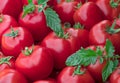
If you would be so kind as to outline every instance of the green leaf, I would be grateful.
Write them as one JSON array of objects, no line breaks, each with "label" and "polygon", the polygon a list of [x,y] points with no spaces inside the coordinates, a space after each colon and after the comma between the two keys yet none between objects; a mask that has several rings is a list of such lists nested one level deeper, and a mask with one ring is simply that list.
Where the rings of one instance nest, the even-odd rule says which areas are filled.
[{"label": "green leaf", "polygon": [[102,78],[104,82],[107,80],[110,75],[114,70],[116,67],[116,60],[115,62],[111,61],[108,61],[102,72]]},{"label": "green leaf", "polygon": [[114,60],[113,62],[114,66],[113,69],[114,71],[117,66],[118,66],[119,62],[118,60]]},{"label": "green leaf", "polygon": [[100,60],[100,64],[102,64],[104,62],[104,58],[100,57],[99,62]]},{"label": "green leaf", "polygon": [[38,4],[41,5],[39,4],[44,4],[48,2],[48,0],[38,0]]},{"label": "green leaf", "polygon": [[103,51],[101,50],[99,46],[97,46],[96,49],[96,54],[100,56],[104,55],[103,54]]},{"label": "green leaf", "polygon": [[78,51],[67,58],[66,63],[67,66],[73,66],[80,65],[87,66],[91,64],[94,64],[96,62],[98,55],[97,57],[96,52],[90,49],[85,49],[83,48],[79,50]]},{"label": "green leaf", "polygon": [[28,0],[28,3],[33,3],[32,0]]},{"label": "green leaf", "polygon": [[47,26],[49,26],[56,34],[56,35],[60,36],[59,37],[64,35],[61,24],[61,20],[60,20],[58,15],[53,9],[49,8],[47,8],[44,12],[44,13],[46,17],[47,22]]},{"label": "green leaf", "polygon": [[36,7],[35,6],[33,3],[28,4],[26,7],[25,5],[23,9],[23,13],[22,17],[25,17],[27,14],[32,13],[33,13]]},{"label": "green leaf", "polygon": [[107,56],[112,57],[114,55],[115,49],[114,51],[114,46],[113,46],[111,41],[107,39],[106,42],[105,48],[107,55]]}]

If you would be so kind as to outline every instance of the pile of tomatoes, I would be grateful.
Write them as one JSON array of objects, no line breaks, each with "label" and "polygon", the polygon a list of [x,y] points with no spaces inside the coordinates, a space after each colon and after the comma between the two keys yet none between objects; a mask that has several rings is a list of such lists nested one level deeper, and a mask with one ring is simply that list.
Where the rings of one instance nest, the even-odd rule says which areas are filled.
[{"label": "pile of tomatoes", "polygon": [[0,0],[0,83],[120,83],[120,69],[119,65],[120,51],[120,0]]}]

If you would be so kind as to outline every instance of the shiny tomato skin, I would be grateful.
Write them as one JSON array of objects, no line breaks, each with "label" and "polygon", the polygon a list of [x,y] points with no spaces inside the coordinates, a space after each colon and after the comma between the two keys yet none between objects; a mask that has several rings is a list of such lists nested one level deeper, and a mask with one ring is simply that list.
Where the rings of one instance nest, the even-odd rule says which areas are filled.
[{"label": "shiny tomato skin", "polygon": [[15,62],[16,71],[17,70],[19,71],[26,76],[29,80],[34,81],[41,80],[47,78],[51,73],[52,72],[54,63],[53,62],[53,58],[48,49],[44,47],[38,46],[31,47],[33,46],[29,47],[29,49],[32,49],[33,47],[33,50],[31,54],[30,55],[26,55],[21,52]]},{"label": "shiny tomato skin", "polygon": [[19,25],[18,24],[17,22],[12,16],[8,15],[2,15],[2,13],[0,19],[2,19],[2,21],[0,23],[0,45],[1,43],[2,36],[5,31],[11,27],[15,27]]},{"label": "shiny tomato skin", "polygon": [[15,70],[11,69],[6,69],[0,72],[0,83],[28,83],[25,77],[19,72]]},{"label": "shiny tomato skin", "polygon": [[60,38],[57,36],[56,35],[54,32],[52,32],[46,36],[41,43],[41,45],[49,49],[50,49],[51,52],[54,58],[55,68],[55,69],[59,69],[57,70],[64,68],[66,66],[65,63],[65,62],[67,58],[72,52],[71,44],[70,43],[67,39],[61,38]]},{"label": "shiny tomato skin", "polygon": [[[111,41],[113,44],[115,48],[117,54],[120,54],[120,44],[119,46],[120,41],[120,37],[118,36],[120,36],[120,32],[112,34],[110,34],[106,31],[107,27],[110,28],[109,26],[113,25],[112,24],[112,22],[108,20],[104,20],[100,22],[91,28],[93,29],[90,30],[89,37],[89,43],[93,45],[105,45],[106,41],[106,39],[112,40]],[[120,28],[116,26],[115,28]]]},{"label": "shiny tomato skin", "polygon": [[74,1],[71,1],[69,2],[64,1],[56,5],[54,9],[55,9],[55,10],[59,16],[62,22],[63,23],[68,22],[73,25],[74,23],[73,16],[76,9],[74,8],[77,6],[78,2]]},{"label": "shiny tomato skin", "polygon": [[50,28],[47,27],[45,16],[43,12],[38,12],[37,9],[33,12],[34,13],[28,14],[24,17],[22,17],[23,13],[23,11],[20,15],[19,20],[19,24],[24,27],[30,31],[34,39],[34,41],[40,41],[50,32]]},{"label": "shiny tomato skin", "polygon": [[65,82],[70,83],[95,83],[95,82],[94,80],[86,69],[85,72],[83,75],[73,75],[75,68],[76,67],[65,67],[60,73],[58,76],[57,81],[57,83],[67,83]]},{"label": "shiny tomato skin", "polygon": [[21,0],[1,0],[0,3],[0,12],[3,14],[7,14],[12,16],[13,17],[17,20],[19,15],[22,10],[22,4]]},{"label": "shiny tomato skin", "polygon": [[[119,12],[120,12],[120,5],[118,5],[118,7],[114,8],[110,4],[110,2],[111,0],[98,0],[96,1],[97,6],[101,9],[108,20],[114,20],[115,18],[118,18],[119,15]],[[115,0],[112,0],[115,1]],[[117,1],[117,0],[116,1]]]},{"label": "shiny tomato skin", "polygon": [[19,30],[18,31],[18,35],[15,37],[7,36],[5,35],[11,33],[11,28],[9,29],[5,32],[4,33],[2,36],[2,40],[1,47],[4,55],[7,56],[13,56],[17,58],[17,57],[21,51],[22,50],[23,50],[25,46],[30,46],[34,43],[33,40],[31,33],[29,31],[22,27],[13,27],[12,29],[15,31]]},{"label": "shiny tomato skin", "polygon": [[75,22],[78,22],[85,26],[86,29],[89,30],[97,23],[105,19],[105,17],[103,13],[97,5],[93,2],[88,2],[84,4],[77,10],[75,11],[77,12],[75,12],[73,17]]}]

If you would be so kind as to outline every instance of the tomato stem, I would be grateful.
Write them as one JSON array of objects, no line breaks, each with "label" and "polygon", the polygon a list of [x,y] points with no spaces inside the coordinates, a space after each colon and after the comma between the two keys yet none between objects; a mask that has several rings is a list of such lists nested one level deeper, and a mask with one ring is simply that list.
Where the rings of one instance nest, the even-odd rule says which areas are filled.
[{"label": "tomato stem", "polygon": [[78,22],[79,23],[75,23],[75,25],[73,27],[77,29],[84,29],[84,26],[82,25]]},{"label": "tomato stem", "polygon": [[0,65],[3,64],[8,64],[10,67],[11,65],[9,61],[12,60],[10,59],[14,57],[11,56],[6,56],[8,57],[0,58]]},{"label": "tomato stem", "polygon": [[114,0],[110,0],[110,6],[113,8],[117,8],[119,4],[120,0],[118,0],[115,2]]},{"label": "tomato stem", "polygon": [[114,29],[116,24],[116,21],[114,21],[111,27],[107,27],[106,29],[106,33],[107,32],[110,34],[115,34],[119,32],[120,32],[120,28],[116,29]]},{"label": "tomato stem", "polygon": [[18,36],[18,30],[14,31],[14,30],[11,26],[11,32],[7,34],[5,34],[5,36],[12,37],[14,38]]}]

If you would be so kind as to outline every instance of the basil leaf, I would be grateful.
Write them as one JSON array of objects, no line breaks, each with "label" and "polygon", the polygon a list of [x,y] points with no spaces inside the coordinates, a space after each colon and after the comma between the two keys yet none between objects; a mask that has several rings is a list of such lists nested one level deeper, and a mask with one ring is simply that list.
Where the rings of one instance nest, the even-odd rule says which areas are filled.
[{"label": "basil leaf", "polygon": [[114,55],[115,49],[114,51],[114,46],[113,46],[111,41],[107,39],[106,42],[105,48],[107,55],[107,56],[112,57]]},{"label": "basil leaf", "polygon": [[48,0],[38,0],[38,4],[41,5],[39,4],[44,4],[48,2]]},{"label": "basil leaf", "polygon": [[48,26],[57,34],[55,35],[62,36],[64,35],[61,24],[61,20],[60,20],[58,15],[53,9],[49,8],[48,8],[44,11],[45,17],[46,15],[47,26]]}]

